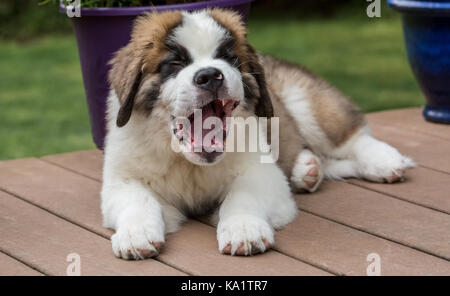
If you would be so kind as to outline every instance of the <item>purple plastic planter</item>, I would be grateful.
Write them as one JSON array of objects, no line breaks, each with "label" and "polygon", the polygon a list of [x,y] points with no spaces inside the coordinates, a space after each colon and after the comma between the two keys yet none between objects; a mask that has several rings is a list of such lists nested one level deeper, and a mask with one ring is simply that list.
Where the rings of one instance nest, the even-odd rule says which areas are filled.
[{"label": "purple plastic planter", "polygon": [[[92,133],[95,144],[99,149],[103,149],[104,139],[106,131],[105,124],[105,117],[106,101],[109,91],[109,85],[107,81],[107,74],[109,70],[108,62],[116,51],[127,44],[130,39],[130,35],[134,19],[142,13],[151,11],[186,10],[190,11],[216,7],[227,8],[233,9],[242,15],[245,22],[247,21],[250,5],[253,0],[213,0],[208,1],[171,5],[118,8],[81,8],[81,17],[73,17],[72,21],[77,41],[85,90],[89,109]],[[60,7],[60,12],[66,13],[65,7]]]}]

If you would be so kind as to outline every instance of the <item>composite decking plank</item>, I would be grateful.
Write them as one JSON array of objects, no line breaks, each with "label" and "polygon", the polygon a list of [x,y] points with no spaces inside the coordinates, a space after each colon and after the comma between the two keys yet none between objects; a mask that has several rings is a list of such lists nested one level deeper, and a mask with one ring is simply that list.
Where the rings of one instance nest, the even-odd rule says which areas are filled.
[{"label": "composite decking plank", "polygon": [[83,229],[41,209],[4,192],[0,192],[0,235],[1,239],[0,244],[0,249],[31,266],[35,266],[46,274],[53,275],[67,275],[67,269],[71,262],[67,261],[69,254],[79,254],[81,275],[184,275],[180,271],[154,260],[142,261],[132,264],[123,260],[117,260],[111,252],[108,240]]},{"label": "composite decking plank", "polygon": [[423,108],[409,108],[405,109],[402,109],[378,112],[367,114],[367,119],[371,125],[379,125],[395,127],[429,135],[448,140],[450,140],[450,125],[429,122],[425,120],[422,114]]},{"label": "composite decking plank", "polygon": [[[106,238],[110,237],[112,231],[104,228],[101,224],[100,205],[100,182],[36,159],[29,159],[25,161],[16,160],[0,163],[0,187],[71,222],[84,227]],[[282,274],[301,275],[327,275],[327,272],[284,255],[277,252],[269,252],[263,255],[239,260],[235,257],[221,255],[218,250],[214,228],[207,226],[195,221],[191,221],[178,232],[167,237],[167,245],[160,254],[158,260],[192,274],[201,275],[213,274],[254,275],[278,275]],[[110,242],[108,247],[105,256],[112,256]]]},{"label": "composite decking plank", "polygon": [[[282,229],[276,232],[276,242],[274,249],[280,252],[338,275],[356,275],[360,276],[367,275],[367,267],[371,263],[367,261],[367,256],[374,253],[380,256],[382,267],[382,275],[402,275],[414,276],[435,275],[446,276],[450,275],[450,262],[444,259],[439,258],[411,248],[356,229],[345,225],[340,224],[300,210],[299,217]],[[200,217],[199,220],[207,224],[214,224],[212,217]]]},{"label": "composite decking plank", "polygon": [[450,215],[423,207],[356,186],[336,181],[328,181],[323,183],[320,188],[315,194],[308,194],[296,195],[296,199],[300,208],[317,215],[361,230],[423,251],[450,260]]},{"label": "composite decking plank", "polygon": [[430,275],[450,275],[450,262],[410,248],[328,220],[301,211],[299,217],[285,228],[277,233],[277,240],[276,249],[295,258],[299,258],[307,262],[313,262],[318,266],[342,275],[367,275],[367,268],[369,264],[367,260],[368,255],[374,253],[380,256],[381,275],[407,275],[411,276]]},{"label": "composite decking plank", "polygon": [[[450,274],[450,264],[446,261],[378,237],[305,213],[301,213],[299,218],[283,230],[277,233],[277,242],[276,249],[285,254],[338,274],[355,275],[364,275],[367,263],[364,257],[373,252],[379,253],[383,261],[383,274],[423,275],[427,274],[446,275]],[[83,163],[82,155],[76,156],[73,152],[69,159],[77,159],[77,163]],[[58,162],[63,166],[70,166],[72,162],[66,162],[62,154]],[[214,239],[205,251],[212,250],[216,252],[216,243]],[[191,232],[189,223],[188,229],[182,227],[181,231],[192,233],[197,236],[203,234]],[[96,161],[98,167],[101,167],[101,156]],[[94,179],[100,179],[100,170],[97,176],[93,175]],[[179,256],[184,257],[183,252],[179,252]],[[167,248],[173,247],[171,242]],[[90,162],[95,160],[88,158]],[[80,166],[80,172],[84,173]],[[342,240],[339,239],[342,234]]]},{"label": "composite decking plank", "polygon": [[404,182],[390,184],[374,183],[350,178],[349,183],[357,185],[378,192],[386,194],[427,207],[450,214],[450,174],[444,173],[421,167],[417,167],[408,171]]},{"label": "composite decking plank", "polygon": [[403,154],[410,157],[420,165],[429,168],[441,171],[446,173],[450,173],[450,157],[448,157],[448,153],[450,150],[450,141],[438,138],[433,136],[404,129],[400,129],[394,126],[389,126],[373,124],[371,125],[372,135],[378,139],[384,141],[398,149]]},{"label": "composite decking plank", "polygon": [[163,259],[172,262],[172,264],[186,268],[196,275],[246,275],[263,276],[302,275],[332,275],[332,274],[272,250],[260,255],[247,257],[223,255],[219,253],[217,244],[215,228],[196,221],[190,220],[180,228],[179,232],[169,235],[165,252],[159,254]]},{"label": "composite decking plank", "polygon": [[0,276],[40,276],[45,275],[40,272],[32,268],[13,258],[5,254],[0,252]]},{"label": "composite decking plank", "polygon": [[98,150],[85,150],[87,151],[82,151],[53,155],[46,156],[41,158],[43,160],[72,170],[86,176],[96,179],[101,179],[102,173],[102,163],[103,155],[102,151]]},{"label": "composite decking plank", "polygon": [[[75,212],[80,216],[79,225],[94,232],[99,232],[99,229],[103,229],[100,207],[100,186],[99,182],[71,172],[65,169],[45,162],[37,159],[20,159],[0,162],[0,188],[12,194],[17,195],[26,200],[38,206],[45,208],[63,218],[68,220]],[[90,201],[89,203],[77,202],[81,199]]]}]

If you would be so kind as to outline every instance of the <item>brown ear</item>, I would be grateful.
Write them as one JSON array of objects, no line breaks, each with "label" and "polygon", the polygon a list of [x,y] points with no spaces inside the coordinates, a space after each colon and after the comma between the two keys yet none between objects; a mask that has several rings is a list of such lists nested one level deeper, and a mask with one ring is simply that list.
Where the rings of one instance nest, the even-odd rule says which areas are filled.
[{"label": "brown ear", "polygon": [[273,108],[269,92],[267,88],[264,72],[263,68],[259,62],[257,54],[253,47],[247,44],[248,51],[249,55],[248,57],[249,61],[248,65],[250,74],[254,77],[258,85],[260,97],[255,107],[255,114],[259,117],[265,117],[269,119],[274,116]]},{"label": "brown ear", "polygon": [[141,80],[146,79],[146,75],[155,73],[158,65],[166,51],[164,41],[170,31],[182,22],[182,15],[180,11],[168,11],[163,13],[151,12],[137,18],[134,25],[130,43],[116,53],[115,57],[111,61],[112,68],[109,73],[109,80],[110,84],[115,91],[120,101],[121,107],[118,113],[117,122],[117,126],[122,127],[129,121],[138,92],[141,86],[146,83]]},{"label": "brown ear", "polygon": [[110,62],[112,66],[111,70],[110,70],[108,79],[111,86],[115,91],[121,105],[120,110],[119,110],[116,123],[118,127],[124,126],[130,119],[136,95],[140,87],[142,75],[141,66],[142,63],[140,58],[136,57],[130,45],[127,46],[118,51],[115,56]]}]

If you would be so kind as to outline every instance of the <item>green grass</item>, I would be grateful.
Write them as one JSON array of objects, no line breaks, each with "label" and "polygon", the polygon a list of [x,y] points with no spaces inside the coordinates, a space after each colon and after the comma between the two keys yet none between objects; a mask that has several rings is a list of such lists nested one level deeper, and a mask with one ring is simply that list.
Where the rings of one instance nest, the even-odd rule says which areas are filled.
[{"label": "green grass", "polygon": [[[286,19],[258,16],[251,19],[249,26],[249,39],[254,46],[262,52],[304,65],[325,78],[353,99],[365,112],[422,105],[424,100],[407,64],[399,19],[394,17],[371,20],[367,18],[346,16],[331,20],[304,20]],[[35,156],[93,148],[90,131],[89,122],[75,40],[71,33],[66,36],[50,36],[36,39],[27,43],[0,40],[0,160]]]},{"label": "green grass", "polygon": [[20,44],[13,42],[0,41],[0,101],[0,159],[7,159],[42,155],[84,149],[93,148],[90,132],[89,120],[76,48],[76,43],[72,37],[48,37],[25,44]]},{"label": "green grass", "polygon": [[305,22],[278,19],[267,21],[263,18],[252,20],[249,27],[249,41],[261,52],[304,65],[308,68],[326,79],[348,96],[365,112],[370,112],[382,110],[424,105],[424,99],[408,65],[404,46],[400,19],[395,17],[377,20],[352,18],[348,19],[344,18],[337,20],[312,20]]}]

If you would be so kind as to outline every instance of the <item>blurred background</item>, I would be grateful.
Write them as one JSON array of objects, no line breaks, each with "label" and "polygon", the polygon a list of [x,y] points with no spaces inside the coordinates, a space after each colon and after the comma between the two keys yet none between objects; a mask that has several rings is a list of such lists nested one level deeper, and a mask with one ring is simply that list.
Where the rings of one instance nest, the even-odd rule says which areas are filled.
[{"label": "blurred background", "polygon": [[[365,112],[425,105],[425,101],[409,68],[404,47],[401,24],[399,15],[389,9],[382,0],[381,18],[368,18],[366,14],[367,2],[363,0],[279,0],[275,1],[258,0],[252,4],[249,21],[249,40],[259,51],[293,62],[300,63],[329,81],[347,95]],[[38,5],[38,0],[0,0],[0,160],[36,156],[95,148],[90,131],[89,120],[75,38],[68,17],[59,13],[56,4]]]}]

